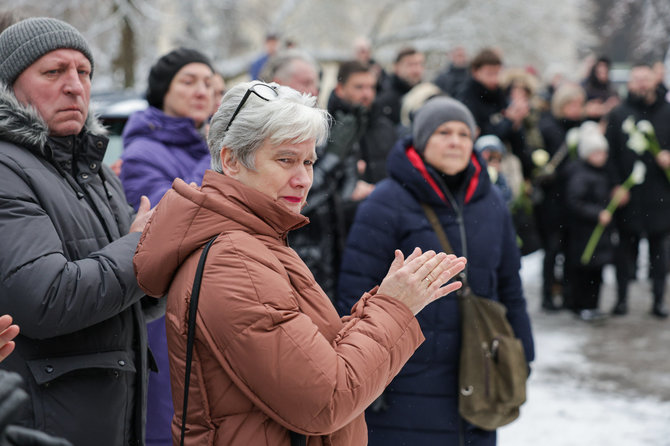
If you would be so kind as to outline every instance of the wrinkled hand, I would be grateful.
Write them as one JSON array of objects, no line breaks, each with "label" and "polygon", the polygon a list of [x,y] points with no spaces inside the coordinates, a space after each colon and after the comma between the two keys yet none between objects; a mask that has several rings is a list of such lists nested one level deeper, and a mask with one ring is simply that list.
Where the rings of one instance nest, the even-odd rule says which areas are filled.
[{"label": "wrinkled hand", "polygon": [[151,208],[151,204],[149,198],[143,195],[141,198],[140,204],[134,220],[130,227],[129,233],[136,232],[142,232],[146,224],[153,213],[154,209]]},{"label": "wrinkled hand", "polygon": [[13,321],[11,316],[8,315],[0,316],[0,363],[15,349],[15,344],[13,340],[19,333],[19,326],[11,324]]},{"label": "wrinkled hand", "polygon": [[457,281],[444,285],[465,268],[466,258],[446,254],[442,252],[437,254],[433,251],[428,251],[424,253],[417,247],[406,260],[400,250],[395,250],[395,258],[390,267],[378,290],[378,294],[384,294],[399,300],[406,305],[414,315],[418,314],[426,305],[460,288],[462,283]]},{"label": "wrinkled hand", "polygon": [[64,439],[53,437],[43,432],[19,426],[10,425],[5,431],[4,436],[0,442],[0,446],[73,446],[70,442]]}]

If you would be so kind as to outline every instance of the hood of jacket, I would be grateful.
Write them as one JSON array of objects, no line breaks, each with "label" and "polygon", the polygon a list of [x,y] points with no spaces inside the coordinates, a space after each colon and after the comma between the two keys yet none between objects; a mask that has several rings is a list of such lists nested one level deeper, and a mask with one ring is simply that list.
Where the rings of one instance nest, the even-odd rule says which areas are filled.
[{"label": "hood of jacket", "polygon": [[134,259],[134,265],[139,285],[148,295],[159,297],[166,293],[176,271],[189,256],[203,246],[215,235],[233,231],[241,231],[285,245],[287,232],[306,224],[308,219],[285,208],[276,201],[264,194],[222,174],[209,170],[205,174],[202,187],[196,189],[178,178],[156,208],[140,240]]},{"label": "hood of jacket", "polygon": [[198,131],[193,120],[185,117],[173,117],[154,107],[150,106],[146,109],[135,113],[130,117],[124,128],[122,137],[125,145],[129,145],[138,139],[146,137],[170,147],[178,148],[197,160],[209,154],[209,150],[203,137]]},{"label": "hood of jacket", "polygon": [[[424,202],[430,205],[449,205],[439,172],[433,167],[425,162],[422,156],[414,149],[411,136],[398,141],[389,154],[387,166],[389,176],[402,185],[420,202]],[[466,168],[464,184],[460,194],[455,197],[458,203],[462,204],[477,200],[486,194],[491,189],[491,183],[487,171],[485,161],[473,150],[470,162]]]},{"label": "hood of jacket", "polygon": [[[49,143],[49,130],[47,124],[33,107],[21,104],[17,99],[11,89],[0,82],[0,140],[8,142],[28,149],[37,156],[48,159],[53,159],[52,147]],[[95,136],[105,136],[107,132],[90,110],[82,133],[88,133]]]}]

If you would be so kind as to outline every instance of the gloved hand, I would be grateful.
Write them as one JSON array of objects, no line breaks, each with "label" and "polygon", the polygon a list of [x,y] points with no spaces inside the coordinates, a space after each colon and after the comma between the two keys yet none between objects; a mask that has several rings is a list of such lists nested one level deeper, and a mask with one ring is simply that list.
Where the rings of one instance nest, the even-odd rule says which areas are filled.
[{"label": "gloved hand", "polygon": [[64,439],[51,436],[43,432],[19,426],[9,425],[5,431],[2,440],[0,443],[1,446],[73,446],[70,442]]},{"label": "gloved hand", "polygon": [[27,393],[21,388],[22,384],[22,378],[16,373],[3,370],[0,370],[0,446],[73,446],[68,441],[50,436],[42,432],[10,424],[20,412],[21,408],[28,403],[29,397]]},{"label": "gloved hand", "polygon": [[28,394],[21,388],[22,384],[21,376],[16,373],[3,370],[0,370],[0,432],[4,432],[7,425],[14,421],[17,414],[22,407],[28,402],[29,398]]}]

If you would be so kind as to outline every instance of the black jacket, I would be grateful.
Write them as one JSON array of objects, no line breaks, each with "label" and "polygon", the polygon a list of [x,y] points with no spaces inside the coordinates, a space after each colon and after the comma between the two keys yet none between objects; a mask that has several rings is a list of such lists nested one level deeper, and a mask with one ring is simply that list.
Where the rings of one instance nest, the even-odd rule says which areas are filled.
[{"label": "black jacket", "polygon": [[525,178],[530,178],[533,167],[532,161],[527,149],[523,129],[514,129],[513,122],[504,116],[503,111],[508,107],[508,101],[503,89],[490,90],[473,78],[469,78],[464,84],[456,98],[465,104],[473,115],[482,135],[494,134],[510,146],[512,153],[518,157],[522,165],[523,173]]},{"label": "black jacket", "polygon": [[632,187],[629,204],[618,209],[615,215],[619,229],[625,233],[655,235],[670,231],[670,182],[661,168],[657,164],[653,155],[647,151],[639,155],[627,146],[628,136],[622,129],[623,122],[631,115],[637,123],[641,120],[648,120],[654,127],[661,149],[670,150],[670,104],[662,98],[657,98],[653,104],[648,104],[631,95],[610,113],[606,134],[610,146],[609,169],[613,184],[620,184],[631,174],[635,161],[642,160],[647,168],[644,184]]},{"label": "black jacket", "polygon": [[16,340],[16,350],[0,366],[22,375],[31,398],[31,407],[21,423],[67,439],[76,446],[144,444],[145,397],[148,359],[144,316],[141,301],[143,295],[136,282],[131,260],[141,234],[128,232],[133,216],[118,179],[102,162],[107,142],[95,120],[90,118],[80,135],[50,139],[47,126],[33,110],[21,106],[10,92],[0,86],[0,236],[2,251],[0,258],[0,308],[13,316],[22,331]]},{"label": "black jacket", "polygon": [[[607,173],[606,169],[595,167],[582,160],[575,160],[571,165],[571,171],[567,180],[566,189],[566,206],[568,216],[565,220],[567,224],[569,253],[566,258],[574,265],[581,265],[580,260],[588,241],[597,225],[600,212],[607,207],[610,200],[613,186]],[[612,227],[614,223],[610,223],[605,229],[589,262],[588,266],[602,266],[613,261]]]},{"label": "black jacket", "polygon": [[400,124],[400,116],[402,104],[402,98],[414,87],[402,79],[395,74],[393,74],[387,78],[385,83],[382,86],[382,90],[375,101],[381,112],[385,116],[396,126]]}]

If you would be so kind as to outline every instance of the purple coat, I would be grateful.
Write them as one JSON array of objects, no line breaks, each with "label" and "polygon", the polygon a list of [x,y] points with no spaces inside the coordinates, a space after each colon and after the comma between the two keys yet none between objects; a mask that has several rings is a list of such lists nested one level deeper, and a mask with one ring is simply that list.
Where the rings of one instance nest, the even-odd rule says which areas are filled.
[{"label": "purple coat", "polygon": [[[147,195],[153,207],[157,204],[176,178],[180,178],[187,182],[201,183],[205,171],[210,165],[210,154],[205,140],[195,127],[194,121],[188,118],[169,117],[157,108],[149,107],[148,109],[134,113],[127,122],[122,135],[124,145],[123,162],[120,176],[128,202],[137,209],[142,195]],[[159,369],[159,374],[151,373],[149,377],[147,408],[146,444],[154,446],[159,445],[172,446],[171,421],[173,416],[165,324],[165,318],[161,317],[147,325],[149,345]]]},{"label": "purple coat", "polygon": [[123,162],[120,177],[129,203],[136,209],[139,205],[141,195],[147,195],[154,207],[170,187],[175,178],[182,178],[186,183],[194,182],[200,184],[205,171],[210,167],[211,160],[209,150],[205,140],[195,127],[194,121],[188,118],[169,117],[157,108],[150,107],[132,115],[127,122],[122,135],[124,147],[122,158]]}]

